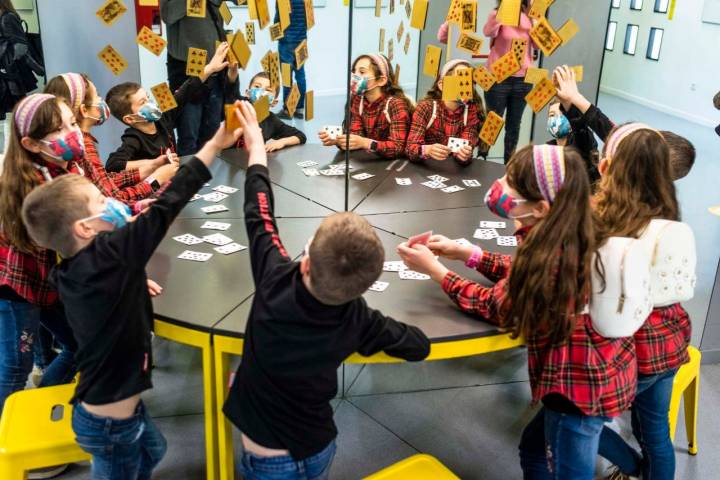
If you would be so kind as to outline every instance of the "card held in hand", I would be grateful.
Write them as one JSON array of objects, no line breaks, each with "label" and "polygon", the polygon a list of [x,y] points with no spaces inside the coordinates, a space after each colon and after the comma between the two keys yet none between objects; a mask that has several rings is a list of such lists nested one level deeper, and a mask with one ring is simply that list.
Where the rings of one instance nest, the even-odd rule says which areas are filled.
[{"label": "card held in hand", "polygon": [[190,47],[188,51],[186,71],[186,75],[199,77],[202,75],[207,62],[207,52],[206,50]]}]

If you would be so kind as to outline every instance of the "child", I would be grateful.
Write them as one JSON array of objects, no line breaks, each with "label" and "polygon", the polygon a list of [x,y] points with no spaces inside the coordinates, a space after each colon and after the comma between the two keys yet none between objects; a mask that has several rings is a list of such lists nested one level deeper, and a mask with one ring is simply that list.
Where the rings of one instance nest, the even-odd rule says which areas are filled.
[{"label": "child", "polygon": [[584,121],[580,118],[574,118],[572,123],[562,111],[560,100],[553,99],[550,104],[548,112],[547,131],[554,139],[548,142],[549,145],[558,145],[563,147],[570,146],[577,148],[582,157],[585,162],[591,185],[594,185],[600,177],[597,167],[599,159],[597,148],[597,143],[592,132]]},{"label": "child", "polygon": [[[306,79],[304,65],[298,68],[295,51],[305,39],[307,41],[307,22],[305,4],[305,0],[289,0],[291,10],[290,15],[290,24],[285,29],[282,36],[278,41],[278,51],[281,63],[289,64],[291,67],[291,85],[288,87],[283,87],[283,100],[284,106],[282,112],[278,115],[282,119],[289,120],[290,116],[286,106],[292,85],[293,78],[297,85],[300,95],[294,115],[298,119],[304,119],[305,113]],[[276,11],[274,23],[280,23],[279,9]]]},{"label": "child", "polygon": [[[542,401],[543,407],[523,432],[520,447],[521,464],[525,478],[592,479],[600,436],[604,422],[628,409],[634,395],[636,376],[632,338],[607,339],[594,332],[589,315],[583,313],[590,291],[590,268],[594,245],[589,183],[582,158],[574,149],[544,145],[520,149],[512,158],[507,167],[507,175],[494,183],[486,197],[486,204],[495,214],[518,221],[522,227],[516,234],[522,242],[511,265],[511,256],[485,252],[477,246],[465,247],[442,236],[432,237],[427,245],[399,245],[398,252],[410,269],[429,274],[461,309],[511,330],[514,336],[522,336],[527,343],[530,384],[534,401]],[[465,279],[446,268],[435,258],[437,254],[449,259],[458,259],[497,283],[489,288]]]},{"label": "child", "polygon": [[[451,60],[444,65],[432,87],[423,100],[419,102],[413,115],[406,147],[406,154],[409,160],[416,162],[427,160],[445,161],[451,156],[462,165],[468,165],[472,160],[472,152],[477,144],[480,122],[480,116],[485,116],[482,101],[475,91],[473,92],[474,100],[466,104],[460,100],[446,101],[442,100],[443,79],[448,75],[454,73],[457,68],[471,68],[468,62],[463,60]],[[461,138],[469,141],[469,145],[463,147],[456,153],[452,153],[447,144],[451,137]]]},{"label": "child", "polygon": [[[604,142],[615,125],[601,110],[587,100],[578,90],[574,71],[567,66],[556,67],[553,75],[553,79],[558,90],[557,95],[562,103],[563,110],[568,116],[571,122],[580,120],[587,124]],[[670,158],[672,177],[674,181],[685,177],[690,171],[694,163],[696,154],[694,146],[686,138],[669,131],[660,131],[670,150]]]},{"label": "child", "polygon": [[[394,159],[403,154],[413,108],[412,104],[394,77],[389,60],[383,54],[359,56],[353,64],[351,85],[353,96],[351,104],[349,136],[349,150],[363,149],[375,153],[383,158]],[[324,146],[335,145],[343,150],[347,148],[347,138],[344,134],[332,140],[326,132],[320,131],[319,137]]]},{"label": "child", "polygon": [[[674,451],[669,432],[668,414],[675,373],[682,364],[688,361],[687,348],[691,339],[691,324],[687,313],[678,302],[671,305],[655,309],[634,337],[637,352],[638,380],[637,394],[632,407],[632,421],[633,431],[641,447],[642,456],[627,444],[618,434],[606,427],[600,441],[600,454],[609,460],[625,474],[654,479],[674,479],[675,462]],[[635,123],[621,126],[613,130],[606,143],[599,171],[603,176],[596,198],[595,213],[597,228],[596,236],[599,246],[612,236],[639,237],[653,219],[679,220],[680,214],[671,172],[668,147],[663,139],[664,134],[642,124]]]},{"label": "child", "polygon": [[166,441],[152,421],[140,397],[141,393],[151,387],[151,336],[153,312],[144,268],[173,220],[188,201],[211,177],[208,168],[221,150],[233,144],[241,131],[226,132],[223,124],[213,138],[190,160],[182,166],[166,190],[145,214],[131,219],[129,208],[118,201],[103,196],[89,180],[79,176],[66,176],[42,186],[29,194],[23,205],[22,219],[34,241],[43,246],[58,251],[64,258],[53,272],[52,279],[67,309],[72,328],[79,345],[77,356],[81,376],[72,401],[74,405],[72,424],[79,446],[93,456],[92,478],[147,479],[166,451]]},{"label": "child", "polygon": [[337,368],[354,351],[368,356],[380,351],[411,361],[420,361],[429,354],[429,341],[419,329],[398,322],[368,307],[361,296],[381,274],[384,257],[383,247],[372,227],[362,218],[352,213],[338,213],[326,218],[309,241],[301,262],[293,262],[280,240],[273,212],[274,201],[261,134],[251,107],[243,103],[242,126],[249,158],[245,190],[245,218],[250,246],[251,262],[256,291],[246,329],[242,363],[238,369],[223,411],[241,431],[244,452],[240,468],[246,479],[265,478],[268,469],[285,472],[287,476],[304,474],[303,478],[327,478],[334,453],[337,431],[330,402],[337,392]]},{"label": "child", "polygon": [[111,88],[106,97],[112,115],[129,126],[123,134],[121,146],[110,155],[105,166],[106,170],[116,172],[139,167],[136,161],[144,159],[155,159],[176,150],[176,144],[174,130],[178,115],[191,96],[203,88],[203,82],[211,75],[224,69],[229,65],[226,59],[229,48],[227,43],[221,43],[212,59],[205,67],[201,77],[190,77],[174,94],[178,107],[163,113],[155,103],[150,101],[145,89],[136,83],[130,82],[122,83]]},{"label": "child", "polygon": [[103,99],[98,96],[95,86],[86,75],[67,73],[51,78],[44,91],[62,98],[70,105],[82,131],[85,153],[79,163],[85,174],[100,190],[103,195],[122,201],[132,208],[138,202],[151,196],[159,187],[173,176],[178,166],[177,162],[168,163],[165,155],[136,169],[108,173],[100,161],[96,146],[97,141],[90,132],[92,127],[103,124],[109,116],[109,108]]}]

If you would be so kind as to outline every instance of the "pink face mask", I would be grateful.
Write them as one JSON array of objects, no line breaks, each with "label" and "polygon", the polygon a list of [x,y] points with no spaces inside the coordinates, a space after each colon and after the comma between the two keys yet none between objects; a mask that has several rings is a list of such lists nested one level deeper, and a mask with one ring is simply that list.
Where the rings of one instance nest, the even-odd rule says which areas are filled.
[{"label": "pink face mask", "polygon": [[78,128],[68,133],[62,137],[51,141],[41,140],[41,142],[49,147],[50,152],[44,151],[45,154],[59,161],[78,161],[84,158],[85,151],[82,134]]},{"label": "pink face mask", "polygon": [[504,191],[504,188],[500,180],[496,180],[487,192],[484,201],[489,210],[499,217],[511,219],[528,217],[532,215],[531,213],[519,216],[513,216],[509,214],[514,208],[521,204],[526,202],[526,200],[521,198],[516,198]]}]

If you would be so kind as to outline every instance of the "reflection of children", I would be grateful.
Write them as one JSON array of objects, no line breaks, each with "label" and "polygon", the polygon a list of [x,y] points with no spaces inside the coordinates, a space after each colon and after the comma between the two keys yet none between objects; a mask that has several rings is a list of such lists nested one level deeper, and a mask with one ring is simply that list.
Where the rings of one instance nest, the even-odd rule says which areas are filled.
[{"label": "reflection of children", "polygon": [[591,184],[594,184],[600,177],[597,167],[598,159],[597,143],[592,132],[582,119],[575,119],[572,123],[562,111],[559,100],[553,100],[550,104],[548,112],[547,127],[547,131],[554,138],[547,143],[564,147],[571,146],[577,148],[585,162]]},{"label": "reflection of children", "polygon": [[[297,83],[300,96],[294,115],[295,118],[304,119],[304,114],[306,87],[305,66],[297,68],[295,54],[295,50],[303,41],[307,39],[307,32],[306,13],[304,0],[290,0],[291,11],[290,16],[290,25],[284,30],[283,37],[278,40],[278,51],[280,58],[280,62],[291,65],[291,87],[283,87],[283,101],[285,106],[279,116],[281,119],[291,119],[286,104],[289,96],[293,81]],[[279,10],[276,10],[275,23],[280,22]]]}]

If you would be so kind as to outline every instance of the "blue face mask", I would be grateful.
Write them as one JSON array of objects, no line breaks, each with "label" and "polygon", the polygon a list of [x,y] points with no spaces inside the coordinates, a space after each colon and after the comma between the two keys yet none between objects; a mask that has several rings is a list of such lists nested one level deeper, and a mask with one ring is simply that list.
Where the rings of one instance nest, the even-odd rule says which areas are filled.
[{"label": "blue face mask", "polygon": [[561,114],[556,116],[550,117],[548,119],[547,125],[547,129],[550,134],[553,138],[560,139],[567,137],[572,131],[572,128],[566,116]]},{"label": "blue face mask", "polygon": [[127,224],[132,215],[131,209],[123,203],[113,198],[107,197],[105,207],[102,213],[83,219],[83,222],[97,218],[113,225],[116,229],[121,228]]},{"label": "blue face mask", "polygon": [[249,97],[250,101],[254,104],[264,96],[268,97],[269,104],[272,104],[274,100],[274,95],[268,92],[262,87],[254,87],[249,90]]},{"label": "blue face mask", "polygon": [[162,112],[155,102],[147,102],[140,108],[137,114],[141,117],[146,121],[150,122],[154,122],[159,121],[162,116]]}]

